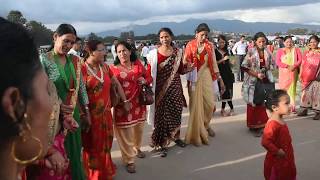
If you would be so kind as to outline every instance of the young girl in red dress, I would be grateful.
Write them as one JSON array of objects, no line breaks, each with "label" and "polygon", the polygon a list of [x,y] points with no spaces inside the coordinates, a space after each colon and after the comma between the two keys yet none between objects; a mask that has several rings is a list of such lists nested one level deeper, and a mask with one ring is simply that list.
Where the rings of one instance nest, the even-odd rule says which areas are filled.
[{"label": "young girl in red dress", "polygon": [[287,124],[283,119],[283,115],[288,115],[290,112],[290,98],[286,91],[282,90],[276,90],[269,94],[266,104],[267,109],[271,110],[271,116],[266,125],[264,131],[262,141],[262,145],[267,151],[266,157],[264,163],[264,175],[266,180],[296,180],[296,169],[293,150],[292,141]]}]

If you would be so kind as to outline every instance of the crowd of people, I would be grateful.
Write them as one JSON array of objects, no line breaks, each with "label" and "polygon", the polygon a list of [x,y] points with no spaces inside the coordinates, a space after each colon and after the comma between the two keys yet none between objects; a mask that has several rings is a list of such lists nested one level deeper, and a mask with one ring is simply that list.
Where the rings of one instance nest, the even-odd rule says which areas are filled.
[{"label": "crowd of people", "polygon": [[[96,40],[91,40],[86,43],[83,53],[80,58],[79,49],[81,40],[77,36],[75,28],[69,24],[60,24],[54,33],[52,47],[39,56],[32,38],[23,27],[0,18],[0,48],[3,70],[1,76],[0,141],[2,145],[0,155],[3,165],[0,171],[0,179],[15,179],[19,176],[24,179],[52,180],[69,179],[113,179],[116,173],[116,168],[112,160],[111,153],[113,142],[115,136],[119,145],[124,166],[129,173],[135,173],[137,169],[134,158],[146,158],[146,153],[141,148],[145,122],[153,126],[150,145],[158,151],[161,157],[167,157],[169,145],[172,141],[183,149],[188,143],[197,146],[204,144],[208,145],[215,133],[210,123],[216,110],[216,102],[221,102],[221,116],[233,116],[235,112],[232,100],[235,80],[242,81],[242,96],[247,105],[247,126],[254,136],[260,137],[263,133],[262,144],[268,152],[266,156],[264,173],[265,179],[295,180],[296,170],[290,133],[282,116],[295,112],[300,116],[306,116],[309,110],[315,111],[314,120],[320,120],[320,62],[319,37],[313,34],[309,39],[309,44],[304,52],[294,46],[291,35],[284,38],[284,47],[277,51],[275,58],[267,47],[268,39],[262,31],[255,34],[252,46],[247,46],[243,36],[232,50],[237,57],[238,73],[235,79],[231,66],[231,55],[228,49],[228,42],[225,36],[220,35],[216,45],[208,40],[210,30],[207,24],[201,23],[196,27],[194,39],[188,42],[183,50],[173,44],[174,34],[170,28],[161,28],[158,33],[160,45],[150,51],[142,50],[142,60],[138,59],[135,47],[132,41],[117,41],[112,48],[115,59],[112,66],[103,62],[107,52],[103,42]],[[279,90],[273,90],[264,98],[264,103],[257,103],[255,95],[258,85],[276,83],[272,71],[279,68]],[[180,134],[182,111],[188,105],[190,113],[186,135]],[[150,87],[154,103],[147,104],[141,100],[142,86]],[[298,79],[302,85],[300,108],[295,104]],[[188,103],[183,93],[181,77],[184,73],[187,77]],[[227,102],[230,108],[229,112],[225,110]],[[270,117],[267,113],[267,109],[272,113]],[[10,76],[6,73],[15,71]]]}]

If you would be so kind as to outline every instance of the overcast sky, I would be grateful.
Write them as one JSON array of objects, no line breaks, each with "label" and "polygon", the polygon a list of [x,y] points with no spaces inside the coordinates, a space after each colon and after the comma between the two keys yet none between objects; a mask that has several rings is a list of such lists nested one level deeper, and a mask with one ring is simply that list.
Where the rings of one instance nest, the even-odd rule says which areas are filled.
[{"label": "overcast sky", "polygon": [[80,34],[86,34],[90,32],[99,32],[107,30],[122,28],[129,25],[136,24],[146,24],[152,22],[179,22],[184,21],[190,18],[207,19],[234,19],[249,22],[284,22],[320,25],[320,0],[93,0],[89,1],[79,0],[55,0],[51,1],[45,0],[0,0],[0,16],[6,16],[10,10],[20,10],[28,20],[33,20],[40,21],[48,27],[54,30],[60,23],[72,23]]}]

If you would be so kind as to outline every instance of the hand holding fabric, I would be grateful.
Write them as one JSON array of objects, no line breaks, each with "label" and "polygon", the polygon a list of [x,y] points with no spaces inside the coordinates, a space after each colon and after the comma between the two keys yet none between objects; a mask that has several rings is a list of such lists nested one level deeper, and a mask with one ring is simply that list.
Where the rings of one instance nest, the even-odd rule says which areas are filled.
[{"label": "hand holding fabric", "polygon": [[48,157],[47,161],[45,163],[46,167],[53,170],[54,171],[56,175],[60,175],[64,174],[64,173],[67,169],[69,165],[69,160],[64,158],[63,155],[59,154],[61,153],[57,151],[56,152],[52,154],[52,155]]},{"label": "hand holding fabric", "polygon": [[90,113],[88,109],[84,110],[86,111],[81,117],[81,127],[85,132],[89,132],[91,125],[91,118]]}]

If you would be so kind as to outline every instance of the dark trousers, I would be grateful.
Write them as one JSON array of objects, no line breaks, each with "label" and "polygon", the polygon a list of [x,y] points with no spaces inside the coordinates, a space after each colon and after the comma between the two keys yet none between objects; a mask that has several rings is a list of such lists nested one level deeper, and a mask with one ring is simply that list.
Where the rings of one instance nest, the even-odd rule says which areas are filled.
[{"label": "dark trousers", "polygon": [[246,55],[237,55],[239,64],[239,70],[237,74],[237,81],[243,81],[244,77],[244,72],[241,68],[242,63]]},{"label": "dark trousers", "polygon": [[145,57],[143,57],[144,62],[144,66],[147,66],[148,62],[147,63],[147,58]]}]

